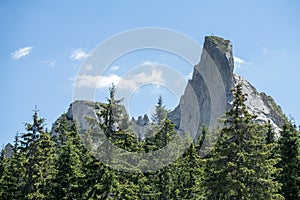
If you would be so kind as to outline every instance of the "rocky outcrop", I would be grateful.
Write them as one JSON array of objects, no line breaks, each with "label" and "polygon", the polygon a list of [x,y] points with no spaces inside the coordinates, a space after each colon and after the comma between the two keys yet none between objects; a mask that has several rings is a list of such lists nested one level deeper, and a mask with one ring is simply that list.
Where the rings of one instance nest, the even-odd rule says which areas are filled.
[{"label": "rocky outcrop", "polygon": [[[204,47],[201,57],[200,63],[194,67],[193,77],[189,81],[184,94],[181,98],[178,106],[167,115],[171,119],[178,129],[188,129],[187,127],[191,126],[191,116],[199,115],[198,128],[202,125],[208,125],[211,123],[213,110],[212,106],[211,97],[213,95],[219,96],[218,100],[214,106],[223,104],[221,103],[225,100],[226,106],[225,112],[231,106],[232,98],[231,90],[234,85],[240,82],[243,84],[243,90],[248,96],[246,103],[246,105],[250,113],[257,116],[257,123],[270,123],[273,127],[276,133],[279,133],[281,127],[286,117],[279,106],[275,102],[272,97],[269,96],[264,93],[260,93],[247,81],[241,77],[233,74],[234,64],[232,50],[232,46],[229,40],[225,40],[219,37],[214,36],[205,37]],[[225,88],[218,88],[219,94],[212,94],[208,87],[207,81],[218,82],[221,77],[224,87]],[[223,89],[225,89],[225,99],[221,99]],[[220,117],[225,113],[219,113],[213,117]],[[212,71],[216,67],[219,71]],[[191,98],[196,95],[196,100]],[[204,79],[203,74],[206,76],[206,80]],[[218,72],[221,76],[217,76]],[[195,103],[199,107],[195,107]],[[186,111],[186,115],[182,113]]]},{"label": "rocky outcrop", "polygon": [[[205,125],[209,126],[214,119],[221,117],[229,107],[229,103],[232,99],[231,89],[233,85],[233,71],[234,65],[232,51],[232,45],[230,41],[214,36],[205,37],[204,47],[202,53],[200,63],[194,67],[193,75],[191,80],[189,80],[183,96],[181,97],[179,105],[171,112],[168,115],[178,129],[189,130],[189,126],[198,126],[192,128],[193,130],[198,129],[201,125]],[[198,116],[197,123],[192,124],[191,121],[196,116]]]},{"label": "rocky outcrop", "polygon": [[12,156],[13,150],[13,145],[9,143],[4,147],[5,156],[10,158]]},{"label": "rocky outcrop", "polygon": [[[281,126],[286,118],[281,109],[272,98],[264,93],[259,93],[249,82],[242,78],[233,74],[234,64],[231,41],[215,36],[206,36],[200,61],[194,68],[192,79],[188,81],[184,93],[181,97],[179,105],[172,111],[168,113],[168,116],[175,125],[176,129],[188,132],[198,131],[201,125],[211,125],[226,112],[231,105],[232,99],[232,95],[231,90],[236,83],[243,82],[243,92],[249,95],[246,104],[248,109],[252,114],[256,115],[258,123],[271,123],[278,134]],[[99,108],[99,103],[87,101],[75,101],[70,106],[66,115],[68,119],[77,121],[80,126],[80,134],[91,128],[88,118],[99,120],[97,113]],[[133,128],[140,139],[144,139],[144,133],[149,123],[150,122],[141,118],[137,120],[132,119]]]},{"label": "rocky outcrop", "polygon": [[278,134],[280,130],[280,128],[283,124],[285,119],[286,121],[287,119],[285,115],[284,115],[282,110],[280,106],[277,105],[271,96],[269,96],[262,92],[260,94],[256,89],[256,88],[251,85],[248,81],[237,75],[234,75],[234,84],[241,83],[242,83],[243,87],[243,92],[247,95],[247,99],[245,103],[249,112],[254,115],[257,116],[257,122],[265,124],[270,123],[273,127],[276,133]]},{"label": "rocky outcrop", "polygon": [[138,137],[139,142],[140,141],[144,140],[146,131],[148,129],[150,129],[150,122],[149,118],[146,113],[143,117],[141,116],[140,115],[137,119],[133,118],[132,118],[131,122],[132,122],[134,134],[135,132]]}]

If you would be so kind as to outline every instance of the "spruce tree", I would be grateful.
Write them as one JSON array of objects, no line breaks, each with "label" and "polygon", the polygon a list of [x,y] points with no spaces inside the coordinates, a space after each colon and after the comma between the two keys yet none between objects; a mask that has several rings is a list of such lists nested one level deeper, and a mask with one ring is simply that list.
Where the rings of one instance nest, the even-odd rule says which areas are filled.
[{"label": "spruce tree", "polygon": [[56,171],[54,168],[56,154],[55,150],[55,146],[54,142],[50,138],[50,133],[44,129],[45,123],[45,119],[38,117],[37,113],[37,109],[34,109],[33,122],[32,124],[26,123],[26,133],[21,134],[21,146],[17,147],[18,142],[16,139],[14,148],[15,150],[14,155],[11,160],[17,163],[14,164],[19,165],[21,170],[23,165],[25,169],[24,180],[24,187],[22,187],[22,191],[24,191],[25,197],[27,199],[51,199],[52,182],[54,178]]},{"label": "spruce tree", "polygon": [[2,197],[3,189],[3,177],[6,161],[6,160],[4,148],[2,148],[0,154],[0,197]]},{"label": "spruce tree", "polygon": [[157,124],[160,125],[161,125],[167,116],[167,111],[164,104],[163,103],[163,99],[161,95],[159,95],[158,101],[156,106],[155,107],[155,112],[153,116],[152,117],[152,121]]},{"label": "spruce tree", "polygon": [[238,84],[233,92],[234,100],[231,108],[225,115],[224,128],[221,129],[220,137],[206,162],[205,174],[203,184],[205,188],[206,198],[211,199],[279,199],[283,197],[278,194],[280,184],[273,180],[276,172],[276,168],[273,166],[277,163],[273,160],[269,159],[271,153],[265,145],[265,137],[262,132],[263,127],[254,123],[255,117],[248,112],[245,104],[246,96],[242,91],[242,85]]},{"label": "spruce tree", "polygon": [[84,159],[83,151],[84,147],[81,139],[77,131],[75,123],[67,120],[65,113],[59,118],[58,125],[55,131],[59,134],[58,139],[58,156],[56,164],[56,168],[58,171],[54,181],[55,185],[55,197],[58,199],[81,199],[84,192],[83,182],[85,175],[83,172],[83,166],[82,159]]},{"label": "spruce tree", "polygon": [[279,180],[282,184],[281,193],[285,198],[287,200],[300,199],[300,162],[299,158],[300,154],[300,148],[299,133],[294,125],[291,124],[291,122],[285,122],[281,129],[279,141],[279,154],[280,158],[279,167],[282,168],[281,172],[279,176]]},{"label": "spruce tree", "polygon": [[26,155],[24,152],[20,151],[19,141],[19,137],[17,134],[15,137],[13,152],[11,157],[10,158],[6,158],[4,164],[2,180],[1,185],[1,194],[0,199],[25,199],[26,197],[25,184],[26,186],[26,170],[25,166],[27,161],[26,160]]},{"label": "spruce tree", "polygon": [[54,183],[54,179],[56,175],[57,171],[55,168],[55,164],[57,160],[57,156],[54,141],[51,140],[50,134],[47,130],[41,133],[38,138],[35,144],[34,157],[34,163],[32,167],[33,171],[34,171],[33,176],[33,190],[28,196],[29,199],[52,199],[56,197],[53,195]]}]

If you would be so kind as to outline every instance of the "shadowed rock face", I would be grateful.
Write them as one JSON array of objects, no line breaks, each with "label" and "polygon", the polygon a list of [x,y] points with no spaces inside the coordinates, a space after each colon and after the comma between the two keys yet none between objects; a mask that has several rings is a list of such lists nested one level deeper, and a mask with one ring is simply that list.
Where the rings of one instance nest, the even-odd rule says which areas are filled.
[{"label": "shadowed rock face", "polygon": [[[225,111],[230,108],[232,100],[232,94],[231,90],[235,84],[242,82],[243,86],[243,92],[248,95],[247,101],[245,103],[250,113],[257,116],[257,122],[266,124],[270,122],[277,134],[278,134],[283,123],[286,118],[281,109],[270,96],[268,96],[264,93],[260,93],[247,81],[241,77],[233,74],[234,64],[231,41],[215,36],[209,36],[205,38],[203,50],[201,57],[200,63],[194,67],[193,77],[189,81],[184,94],[181,98],[178,106],[172,111],[168,115],[177,128],[187,130],[189,126],[193,126],[196,124],[191,124],[190,116],[194,116],[199,115],[198,128],[203,124],[208,126],[211,122],[212,115],[213,111],[211,99],[211,92],[208,88],[207,82],[217,82],[221,78],[215,75],[219,73],[223,82],[224,88],[217,88],[220,93],[215,95],[220,96],[214,106],[222,105],[223,101],[225,101],[226,107]],[[223,89],[225,89],[225,99],[221,97]],[[214,116],[220,117],[225,113],[218,113]],[[214,66],[218,69],[217,73],[213,70]],[[193,99],[195,95],[197,100]],[[196,103],[199,106],[195,106]],[[223,108],[217,109],[217,111]],[[183,112],[187,112],[184,115]],[[203,73],[205,77],[202,76]]]},{"label": "shadowed rock face", "polygon": [[[168,115],[178,129],[188,130],[188,126],[198,126],[205,125],[209,126],[213,117],[218,118],[222,116],[225,110],[229,108],[230,104],[229,103],[232,99],[231,89],[233,85],[233,66],[234,68],[231,42],[215,36],[205,37],[204,47],[202,53],[200,63],[194,67],[193,77],[189,81],[184,94],[181,98],[178,106],[171,112]],[[191,117],[199,115],[198,123],[192,125],[190,121]],[[223,108],[213,108],[213,106],[223,106]],[[211,99],[214,94],[215,99]],[[214,104],[212,104],[212,100],[215,100]],[[220,86],[216,83],[222,84]]]}]

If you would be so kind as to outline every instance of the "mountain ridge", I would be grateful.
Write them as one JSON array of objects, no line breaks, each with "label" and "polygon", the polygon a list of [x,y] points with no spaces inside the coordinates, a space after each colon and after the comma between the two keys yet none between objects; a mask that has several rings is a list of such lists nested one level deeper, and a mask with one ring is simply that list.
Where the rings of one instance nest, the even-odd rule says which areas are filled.
[{"label": "mountain ridge", "polygon": [[[232,98],[231,90],[236,84],[241,82],[243,85],[243,92],[247,94],[248,96],[246,103],[249,112],[257,116],[257,122],[266,124],[270,123],[278,135],[283,122],[287,119],[279,105],[277,105],[273,98],[267,95],[263,92],[258,92],[254,86],[242,77],[234,74],[233,72],[234,66],[234,59],[232,51],[232,45],[230,41],[216,36],[206,36],[200,61],[194,68],[192,79],[188,81],[185,92],[181,97],[179,105],[170,112],[169,111],[168,116],[175,125],[176,128],[180,130],[189,130],[190,126],[197,126],[198,128],[204,124],[207,125],[211,122],[211,113],[209,113],[212,104],[210,99],[208,97],[210,92],[201,73],[209,74],[211,79],[215,78],[215,77],[207,66],[211,66],[212,61],[220,73],[225,89],[225,103],[226,111],[231,106]],[[90,128],[89,123],[86,117],[92,118],[99,120],[97,116],[97,109],[93,108],[94,102],[82,100],[78,100],[71,103],[68,109],[67,114],[68,119],[74,120],[76,117],[81,129],[79,133],[83,133]],[[197,115],[197,111],[200,113],[198,125],[193,124],[187,119],[181,117],[183,112],[185,112],[191,115]],[[196,96],[192,101],[189,93],[191,89],[191,87]],[[193,103],[200,105],[198,110],[192,107]],[[218,113],[220,118],[224,113]],[[77,117],[73,116],[75,111]],[[197,127],[192,127],[194,131]]]}]

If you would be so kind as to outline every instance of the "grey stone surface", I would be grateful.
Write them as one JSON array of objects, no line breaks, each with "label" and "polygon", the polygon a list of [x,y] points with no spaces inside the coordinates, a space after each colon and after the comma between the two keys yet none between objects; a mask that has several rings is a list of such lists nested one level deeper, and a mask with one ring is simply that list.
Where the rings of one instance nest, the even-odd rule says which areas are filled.
[{"label": "grey stone surface", "polygon": [[234,75],[234,84],[242,83],[243,87],[242,88],[244,93],[247,94],[247,99],[245,103],[246,103],[247,108],[250,113],[257,116],[257,122],[260,123],[267,124],[269,121],[272,126],[273,126],[275,133],[279,134],[280,128],[283,124],[285,119],[287,119],[282,110],[275,102],[272,97],[269,96],[262,92],[260,94],[256,89],[256,88],[251,85],[248,81],[237,75]]},{"label": "grey stone surface", "polygon": [[[248,98],[246,102],[247,107],[251,113],[257,115],[257,121],[260,123],[268,123],[269,120],[277,133],[278,133],[283,122],[286,118],[281,109],[272,98],[264,93],[259,93],[249,82],[242,78],[233,74],[234,64],[231,41],[215,36],[207,36],[205,40],[200,61],[194,68],[192,79],[188,81],[188,83],[178,105],[175,109],[168,113],[168,116],[175,125],[178,130],[182,130],[186,132],[192,132],[199,129],[202,124],[208,125],[211,124],[213,118],[220,118],[231,105],[232,99],[232,95],[231,90],[236,83],[243,82],[243,91],[248,94]],[[66,115],[71,120],[76,120],[80,126],[80,134],[91,128],[87,119],[88,118],[99,120],[96,113],[97,111],[93,106],[96,102],[84,101],[74,101],[70,106]],[[133,124],[134,128],[140,139],[144,138],[145,131],[148,125],[142,117]]]},{"label": "grey stone surface", "polygon": [[5,156],[10,158],[12,156],[13,150],[13,145],[9,143],[4,147],[5,155]]},{"label": "grey stone surface", "polygon": [[80,131],[80,133],[83,133],[90,128],[90,124],[88,120],[88,118],[98,119],[96,112],[97,112],[96,109],[93,108],[93,102],[81,100],[80,101],[76,101],[71,104],[66,115],[68,119],[75,120],[79,123]]},{"label": "grey stone surface", "polygon": [[[198,128],[202,125],[206,125],[208,126],[212,123],[212,119],[221,117],[229,106],[229,103],[232,99],[231,89],[233,84],[233,65],[232,46],[230,41],[214,36],[205,37],[204,47],[202,53],[200,63],[194,67],[193,77],[188,83],[183,96],[181,97],[179,105],[173,111],[168,114],[169,117],[178,129],[188,130],[190,126],[197,126]],[[197,118],[191,122],[192,117]],[[196,127],[192,127],[194,131]],[[193,122],[197,121],[197,123]]]}]

